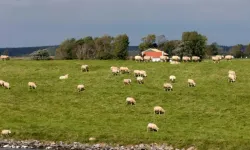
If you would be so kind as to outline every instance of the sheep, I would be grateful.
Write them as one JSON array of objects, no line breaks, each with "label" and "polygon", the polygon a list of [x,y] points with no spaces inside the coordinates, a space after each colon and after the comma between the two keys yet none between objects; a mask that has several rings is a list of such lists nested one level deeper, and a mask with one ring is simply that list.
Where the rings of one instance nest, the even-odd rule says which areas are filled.
[{"label": "sheep", "polygon": [[143,61],[143,58],[140,56],[135,56],[135,60],[136,62],[139,61],[139,62]]},{"label": "sheep", "polygon": [[143,77],[139,76],[137,78],[137,82],[140,84],[144,84],[144,81]]},{"label": "sheep", "polygon": [[156,124],[152,123],[149,123],[147,126],[147,132],[150,131],[154,131],[158,132],[159,129]]},{"label": "sheep", "polygon": [[28,84],[29,88],[36,89],[37,86],[36,85],[34,82],[28,82]]},{"label": "sheep", "polygon": [[0,80],[0,86],[4,86],[4,81],[2,80]]},{"label": "sheep", "polygon": [[82,73],[83,71],[88,72],[89,70],[89,66],[87,65],[82,65],[81,68]]},{"label": "sheep", "polygon": [[144,56],[143,60],[144,58],[144,62],[149,62],[153,59],[152,58],[151,56]]},{"label": "sheep", "polygon": [[173,90],[173,86],[169,83],[164,83],[163,86],[165,91],[172,91]]},{"label": "sheep", "polygon": [[11,134],[11,131],[9,130],[5,130],[7,129],[1,131],[1,135],[4,136]]},{"label": "sheep", "polygon": [[119,68],[115,66],[111,66],[110,68],[112,72],[112,69],[117,69]]},{"label": "sheep", "polygon": [[170,75],[169,79],[171,82],[175,82],[176,78],[174,75]]},{"label": "sheep", "polygon": [[10,59],[9,56],[5,55],[1,55],[0,58],[3,60],[9,60]]},{"label": "sheep", "polygon": [[10,89],[10,84],[8,82],[4,82],[4,86],[6,89]]},{"label": "sheep", "polygon": [[129,71],[128,67],[120,67],[120,72],[123,73],[130,73],[130,69]]},{"label": "sheep", "polygon": [[165,111],[162,107],[158,106],[155,106],[154,109],[154,114],[164,114],[165,112]]},{"label": "sheep", "polygon": [[127,97],[126,99],[126,103],[131,105],[135,105],[136,103],[135,99],[132,97]]},{"label": "sheep", "polygon": [[89,141],[95,141],[97,139],[95,137],[91,137],[90,136]]},{"label": "sheep", "polygon": [[226,54],[225,59],[228,61],[233,59],[233,56],[231,55],[227,55]]},{"label": "sheep", "polygon": [[220,59],[220,58],[216,56],[212,56],[212,59],[214,63],[219,63]]},{"label": "sheep", "polygon": [[77,88],[78,92],[85,90],[85,86],[82,84],[78,85]]},{"label": "sheep", "polygon": [[236,81],[236,76],[233,74],[229,74],[228,77],[228,82],[232,82],[231,83]]},{"label": "sheep", "polygon": [[182,59],[183,62],[187,62],[191,60],[191,58],[187,56],[183,56]]},{"label": "sheep", "polygon": [[147,77],[146,71],[142,70],[140,70],[140,74],[139,75],[143,77]]},{"label": "sheep", "polygon": [[217,55],[215,56],[219,58],[219,60],[221,60],[223,59],[223,56],[221,55]]},{"label": "sheep", "polygon": [[135,77],[140,76],[140,70],[134,70],[134,75]]},{"label": "sheep", "polygon": [[131,83],[131,79],[124,79],[123,81],[124,85],[130,85]]},{"label": "sheep", "polygon": [[180,62],[172,60],[170,60],[170,64],[180,64]]},{"label": "sheep", "polygon": [[117,67],[116,68],[112,68],[112,70],[111,70],[113,75],[118,75],[118,74],[120,71]]},{"label": "sheep", "polygon": [[175,61],[179,61],[180,59],[180,57],[178,56],[172,56],[172,60]]},{"label": "sheep", "polygon": [[192,79],[188,79],[188,86],[191,87],[195,87],[196,85],[195,81]]},{"label": "sheep", "polygon": [[61,76],[58,78],[62,80],[63,79],[68,79],[68,74],[67,74],[63,76]]},{"label": "sheep", "polygon": [[192,56],[192,61],[196,62],[200,60],[200,57],[198,56]]},{"label": "sheep", "polygon": [[169,60],[168,56],[160,56],[160,60],[163,62],[167,62],[168,58]]}]

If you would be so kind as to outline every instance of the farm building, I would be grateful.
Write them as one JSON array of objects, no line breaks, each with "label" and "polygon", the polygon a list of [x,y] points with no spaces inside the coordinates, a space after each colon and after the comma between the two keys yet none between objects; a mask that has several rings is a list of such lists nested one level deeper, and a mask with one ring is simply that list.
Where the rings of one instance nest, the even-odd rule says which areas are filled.
[{"label": "farm building", "polygon": [[151,56],[152,57],[152,61],[155,62],[156,61],[160,61],[160,56],[167,56],[168,54],[163,51],[153,48],[150,48],[146,50],[141,53],[143,57],[144,56]]}]

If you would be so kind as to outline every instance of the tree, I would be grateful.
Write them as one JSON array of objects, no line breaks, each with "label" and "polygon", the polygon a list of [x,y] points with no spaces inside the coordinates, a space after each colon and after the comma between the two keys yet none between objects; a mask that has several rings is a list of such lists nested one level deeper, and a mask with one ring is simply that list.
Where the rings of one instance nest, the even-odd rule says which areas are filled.
[{"label": "tree", "polygon": [[207,40],[206,36],[204,36],[195,31],[191,31],[193,32],[183,32],[182,37],[182,41],[184,45],[183,46],[184,50],[183,48],[183,53],[185,53],[185,55],[195,56],[199,56],[202,57],[205,53],[206,44]]},{"label": "tree", "polygon": [[49,52],[47,49],[42,49],[44,50],[40,50],[34,51],[34,52],[30,54],[31,58],[31,59],[36,60],[49,60],[50,59],[49,55],[50,57]]},{"label": "tree", "polygon": [[105,36],[95,38],[94,42],[95,41],[96,54],[96,58],[101,59],[111,59],[113,58],[112,47],[113,37],[112,37],[108,35],[103,35]]},{"label": "tree", "polygon": [[146,37],[144,37],[141,39],[142,43],[140,43],[139,47],[140,51],[142,51],[149,48],[156,48],[157,46],[156,42],[155,44],[156,40],[156,35],[152,34],[147,35]]},{"label": "tree", "polygon": [[219,47],[217,43],[212,43],[212,44],[207,46],[205,50],[205,53],[207,57],[211,56],[216,55],[219,53]]},{"label": "tree", "polygon": [[235,58],[239,58],[243,57],[244,53],[242,52],[243,48],[244,48],[242,44],[239,44],[234,46],[229,50],[229,54],[233,55]]},{"label": "tree", "polygon": [[126,34],[125,34],[121,35],[119,35],[114,38],[113,45],[114,56],[118,59],[126,59],[128,55],[129,38]]},{"label": "tree", "polygon": [[178,47],[181,42],[182,41],[176,40],[169,40],[171,41],[167,41],[158,45],[158,47],[161,51],[162,50],[170,55],[172,55],[173,51],[174,50]]},{"label": "tree", "polygon": [[245,55],[249,57],[250,57],[250,44],[248,44],[244,52]]},{"label": "tree", "polygon": [[76,41],[73,37],[72,39],[68,39],[62,42],[58,48],[56,50],[56,58],[61,59],[75,59],[76,57],[75,46],[76,48]]},{"label": "tree", "polygon": [[76,41],[76,55],[78,59],[90,59],[94,57],[95,53],[95,43],[92,37],[91,36],[87,36],[87,37],[79,39],[80,40]]}]

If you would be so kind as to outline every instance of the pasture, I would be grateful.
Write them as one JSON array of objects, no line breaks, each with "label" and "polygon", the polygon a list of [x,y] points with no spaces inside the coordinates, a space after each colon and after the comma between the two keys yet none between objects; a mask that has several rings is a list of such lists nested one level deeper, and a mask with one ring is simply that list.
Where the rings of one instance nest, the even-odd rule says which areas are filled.
[{"label": "pasture", "polygon": [[[244,60],[222,61],[215,65],[210,59],[200,63],[182,63],[178,65],[171,65],[167,63],[136,63],[132,61],[119,61],[111,60],[107,61],[93,60],[80,61],[76,60],[60,61],[62,60],[46,61],[14,60],[0,62],[0,79],[10,83],[11,89],[0,88],[0,129],[9,129],[14,133],[11,138],[20,139],[30,139],[64,141],[75,142],[73,141],[88,142],[88,137],[96,137],[97,142],[128,144],[147,143],[166,143],[181,147],[194,145],[201,149],[250,149],[250,94],[249,90],[250,84],[250,60]],[[136,69],[144,70],[148,73],[144,84],[137,84],[133,73],[113,76],[110,70],[110,66],[126,66],[132,71]],[[164,91],[163,82],[169,82],[169,75],[175,75],[177,79],[173,86],[173,91]],[[154,115],[153,108],[156,104],[167,110],[165,115]],[[229,70],[234,70],[237,75],[236,83],[229,83],[227,76]],[[159,132],[147,132],[146,125],[151,122],[159,127]],[[126,105],[125,99],[130,96],[136,99],[136,105]],[[26,84],[30,81],[36,82],[37,90],[30,90]],[[90,72],[80,72],[81,64],[89,64]],[[197,87],[188,87],[187,78],[195,79]],[[85,84],[86,91],[77,92],[77,84]],[[126,78],[132,78],[132,84],[124,86],[122,81]],[[69,78],[65,80],[59,80],[59,76],[69,74]]]}]

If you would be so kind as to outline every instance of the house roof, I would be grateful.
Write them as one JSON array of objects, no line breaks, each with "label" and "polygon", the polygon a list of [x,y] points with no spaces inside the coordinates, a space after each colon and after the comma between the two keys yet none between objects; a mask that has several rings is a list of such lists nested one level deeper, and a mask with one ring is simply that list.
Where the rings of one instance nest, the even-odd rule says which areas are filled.
[{"label": "house roof", "polygon": [[168,55],[168,54],[158,49],[152,48],[150,48],[142,52],[142,54],[145,52],[163,52],[164,55]]}]

